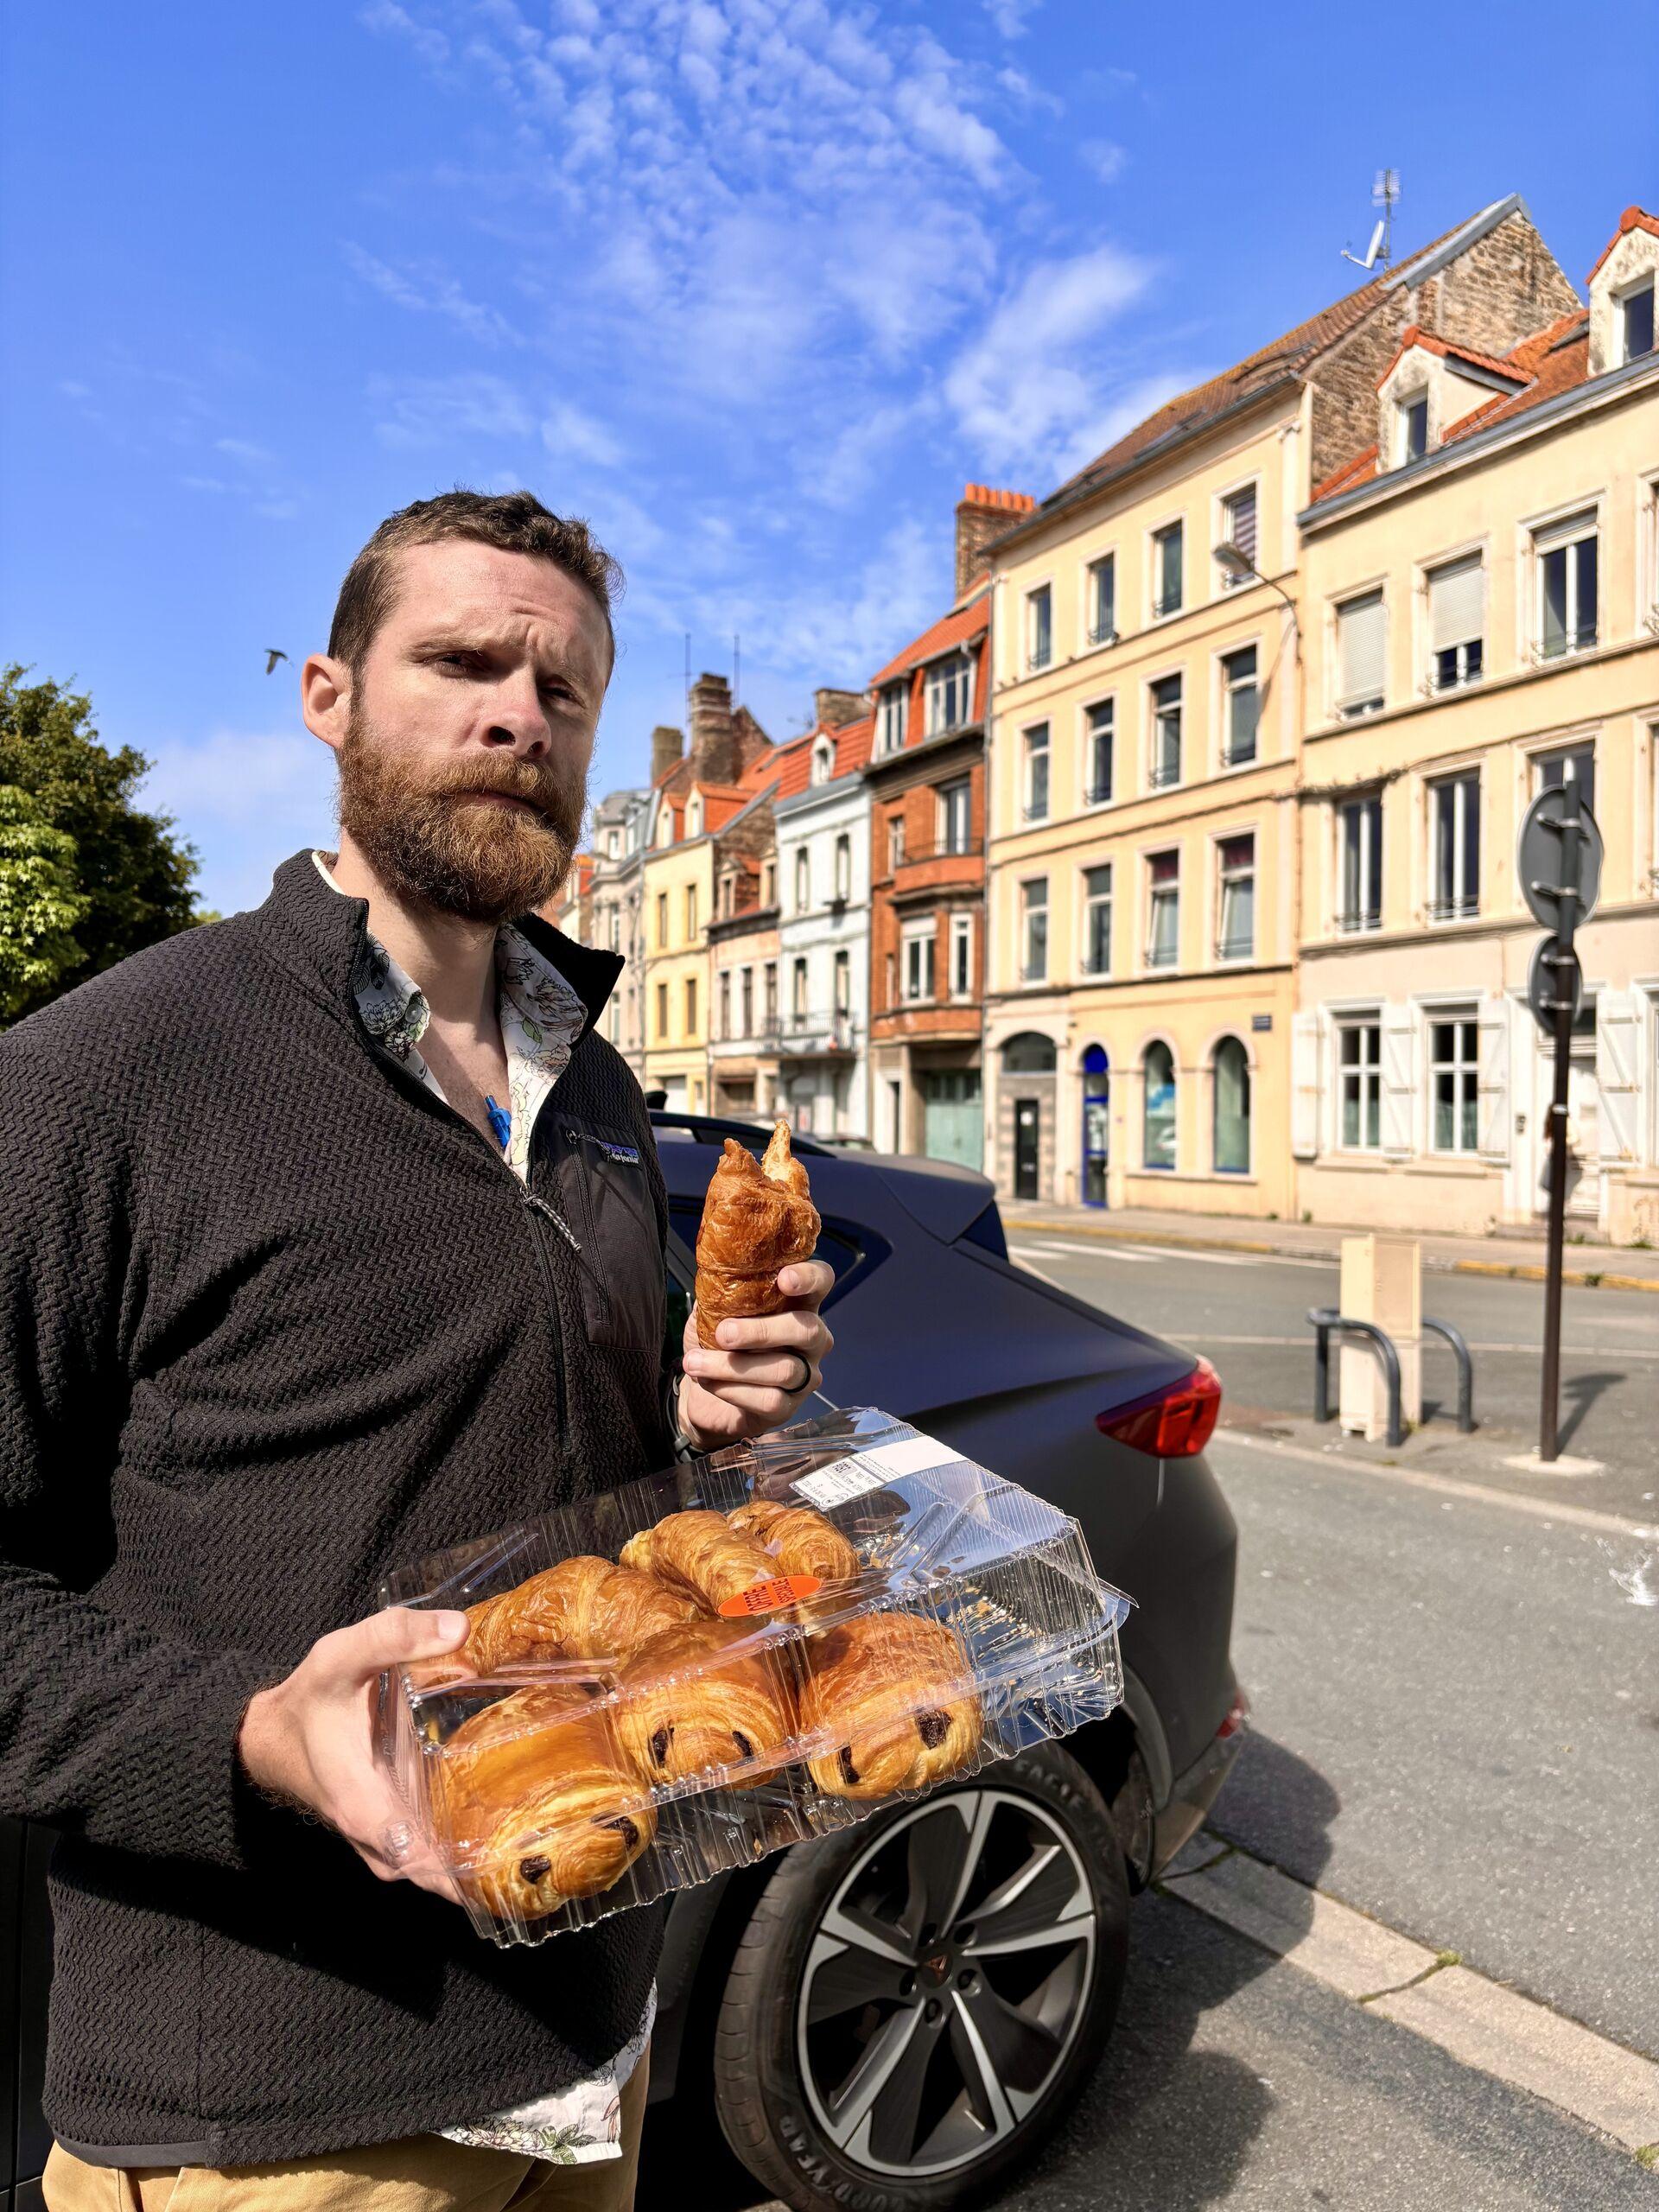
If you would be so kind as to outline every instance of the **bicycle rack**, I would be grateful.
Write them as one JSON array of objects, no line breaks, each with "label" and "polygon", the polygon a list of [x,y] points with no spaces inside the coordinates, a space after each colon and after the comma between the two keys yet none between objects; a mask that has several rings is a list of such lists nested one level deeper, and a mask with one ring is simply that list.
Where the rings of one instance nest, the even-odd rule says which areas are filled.
[{"label": "bicycle rack", "polygon": [[[1330,1402],[1330,1338],[1333,1332],[1355,1335],[1375,1347],[1382,1364],[1388,1391],[1388,1424],[1385,1442],[1395,1449],[1405,1441],[1401,1399],[1401,1370],[1397,1350],[1389,1336],[1376,1324],[1341,1315],[1336,1308],[1310,1308],[1307,1318],[1315,1331],[1314,1421],[1322,1423],[1336,1416]],[[1420,1325],[1447,1342],[1458,1363],[1459,1382],[1457,1426],[1460,1433],[1472,1433],[1475,1427],[1472,1410],[1472,1359],[1465,1340],[1453,1325],[1424,1316]]]}]

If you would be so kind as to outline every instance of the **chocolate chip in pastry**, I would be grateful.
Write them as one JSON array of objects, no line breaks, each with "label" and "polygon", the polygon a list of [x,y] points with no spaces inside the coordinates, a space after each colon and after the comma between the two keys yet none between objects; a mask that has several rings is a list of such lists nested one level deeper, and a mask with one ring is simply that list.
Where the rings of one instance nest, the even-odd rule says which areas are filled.
[{"label": "chocolate chip in pastry", "polygon": [[690,1510],[670,1515],[621,1548],[623,1565],[654,1577],[675,1592],[695,1600],[707,1613],[717,1613],[721,1604],[779,1573],[777,1560],[757,1538],[732,1528],[722,1515],[709,1510]]},{"label": "chocolate chip in pastry", "polygon": [[753,1497],[726,1516],[732,1528],[754,1537],[766,1548],[776,1561],[776,1572],[790,1575],[812,1575],[827,1583],[856,1577],[861,1567],[855,1546],[822,1514],[809,1506],[795,1507]]},{"label": "chocolate chip in pastry", "polygon": [[469,1610],[470,1632],[461,1656],[477,1674],[486,1676],[507,1667],[543,1660],[623,1658],[654,1634],[697,1614],[697,1605],[653,1577],[596,1556],[575,1555]]},{"label": "chocolate chip in pastry", "polygon": [[497,1918],[532,1921],[554,1912],[572,1899],[597,1895],[613,1885],[654,1840],[657,1821],[648,1790],[616,1738],[609,1709],[579,1686],[545,1683],[520,1690],[472,1716],[448,1740],[438,1791],[449,1840],[462,1866],[459,1877]]},{"label": "chocolate chip in pastry", "polygon": [[797,1721],[786,1662],[774,1646],[740,1654],[735,1648],[753,1637],[753,1627],[739,1621],[705,1619],[664,1631],[635,1653],[618,1675],[618,1735],[642,1774],[658,1784],[683,1781],[714,1769],[741,1769],[727,1777],[728,1788],[751,1788],[789,1758]]},{"label": "chocolate chip in pastry", "polygon": [[806,1679],[801,1699],[802,1733],[826,1747],[807,1762],[813,1782],[824,1793],[861,1801],[936,1784],[970,1764],[982,1736],[982,1708],[969,1688],[972,1665],[955,1634],[933,1619],[903,1613],[861,1615],[810,1638],[805,1646]]},{"label": "chocolate chip in pastry", "polygon": [[760,1162],[738,1141],[728,1138],[706,1194],[697,1240],[695,1310],[699,1340],[706,1348],[715,1345],[717,1326],[723,1319],[763,1316],[782,1311],[788,1302],[775,1281],[781,1268],[812,1257],[821,1227],[804,1166],[792,1157],[788,1125],[779,1119]]}]

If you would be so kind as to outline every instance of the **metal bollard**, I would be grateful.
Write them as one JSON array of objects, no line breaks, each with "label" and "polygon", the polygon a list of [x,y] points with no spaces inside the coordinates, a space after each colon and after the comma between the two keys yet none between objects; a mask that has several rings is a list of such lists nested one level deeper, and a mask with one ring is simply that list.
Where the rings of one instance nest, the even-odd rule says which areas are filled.
[{"label": "metal bollard", "polygon": [[1471,1433],[1476,1427],[1472,1411],[1472,1360],[1466,1341],[1453,1325],[1426,1316],[1421,1317],[1421,1327],[1441,1337],[1451,1347],[1458,1363],[1459,1382],[1457,1426],[1460,1433]]},{"label": "metal bollard", "polygon": [[1310,1308],[1307,1318],[1316,1331],[1315,1420],[1321,1422],[1332,1417],[1329,1406],[1329,1333],[1334,1330],[1358,1336],[1374,1346],[1382,1365],[1388,1395],[1388,1425],[1385,1440],[1390,1448],[1398,1448],[1404,1441],[1401,1389],[1401,1370],[1397,1351],[1387,1333],[1375,1324],[1343,1316],[1334,1308]]}]

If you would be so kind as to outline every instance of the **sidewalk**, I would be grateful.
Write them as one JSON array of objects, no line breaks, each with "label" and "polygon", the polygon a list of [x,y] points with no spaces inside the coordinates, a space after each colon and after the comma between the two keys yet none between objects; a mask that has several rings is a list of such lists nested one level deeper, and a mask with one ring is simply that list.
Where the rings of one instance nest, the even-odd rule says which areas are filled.
[{"label": "sidewalk", "polygon": [[[1343,1236],[1366,1233],[1360,1229],[1146,1208],[1108,1210],[1004,1199],[1000,1209],[1010,1233],[1045,1229],[1108,1240],[1180,1249],[1211,1249],[1338,1260]],[[1547,1250],[1543,1238],[1419,1236],[1427,1269],[1542,1281]],[[1659,1293],[1659,1252],[1567,1243],[1563,1280],[1572,1285]]]}]

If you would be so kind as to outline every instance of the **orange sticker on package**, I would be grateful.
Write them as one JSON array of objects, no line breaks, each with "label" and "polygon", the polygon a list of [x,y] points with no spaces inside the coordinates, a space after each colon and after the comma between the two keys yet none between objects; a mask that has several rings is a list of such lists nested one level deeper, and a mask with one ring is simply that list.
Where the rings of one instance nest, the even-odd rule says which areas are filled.
[{"label": "orange sticker on package", "polygon": [[761,1581],[721,1603],[718,1610],[722,1617],[739,1618],[770,1611],[816,1594],[823,1586],[821,1577],[807,1574],[776,1577]]}]

